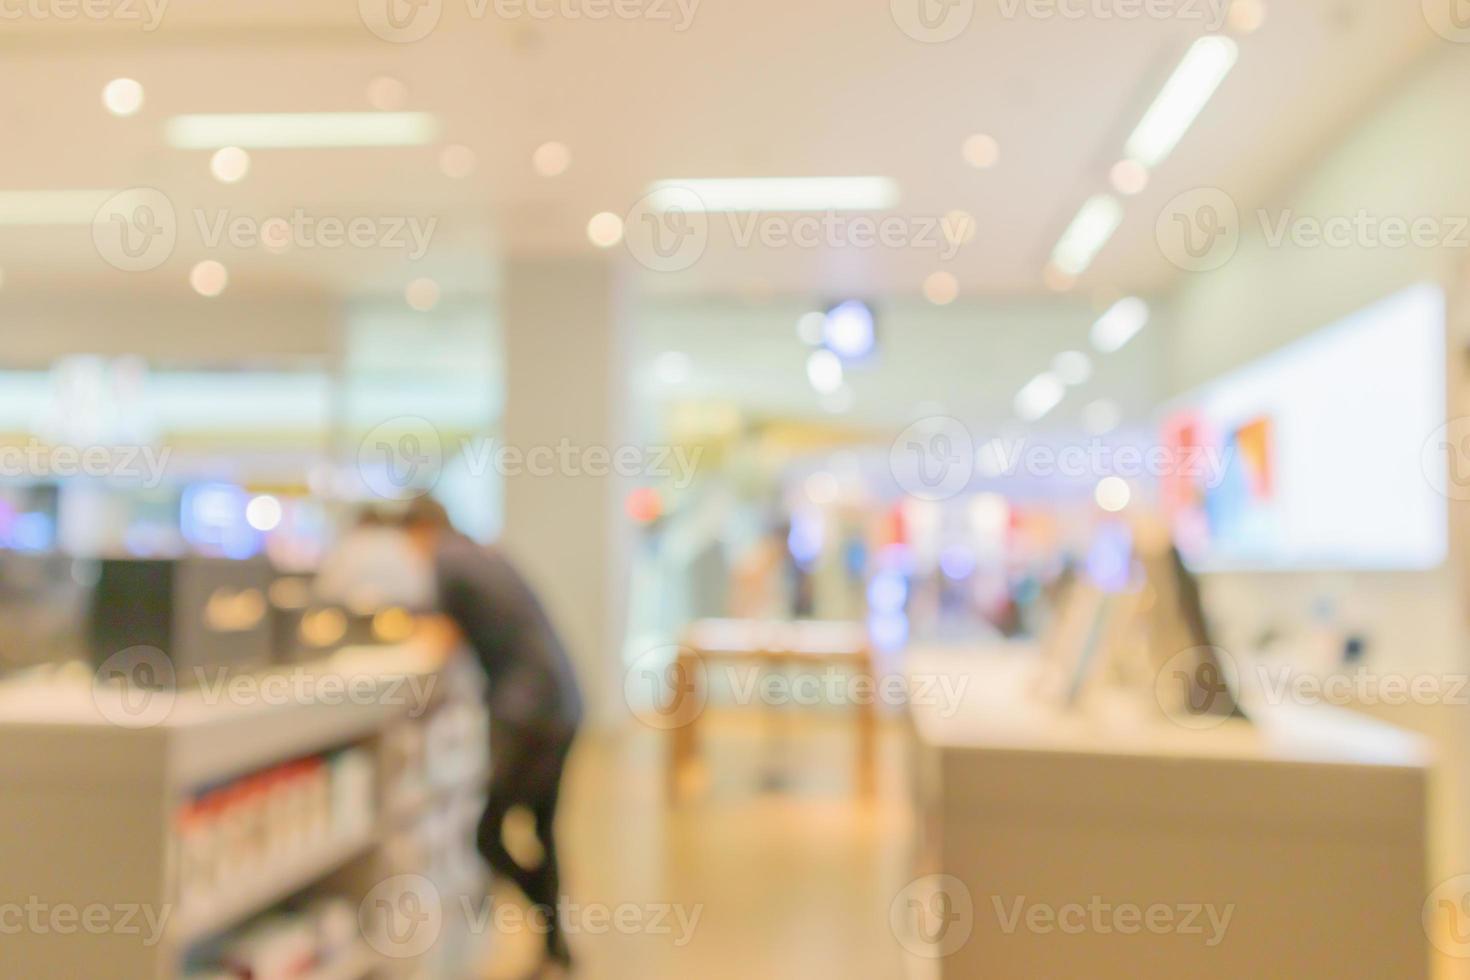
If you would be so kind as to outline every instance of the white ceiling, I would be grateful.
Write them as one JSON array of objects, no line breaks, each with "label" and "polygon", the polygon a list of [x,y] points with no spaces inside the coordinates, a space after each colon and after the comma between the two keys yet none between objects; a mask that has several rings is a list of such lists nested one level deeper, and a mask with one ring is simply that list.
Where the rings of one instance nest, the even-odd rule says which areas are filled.
[{"label": "white ceiling", "polygon": [[[442,0],[439,27],[419,43],[387,43],[366,28],[358,10],[384,0],[169,0],[158,31],[128,25],[0,21],[0,190],[158,187],[181,214],[376,216],[438,220],[430,252],[415,263],[396,250],[208,248],[187,216],[171,259],[151,272],[123,273],[99,259],[88,228],[0,228],[0,321],[25,337],[9,345],[11,362],[37,365],[65,350],[136,350],[156,360],[226,364],[232,355],[317,357],[330,351],[345,299],[378,293],[396,299],[410,279],[432,275],[451,294],[493,295],[500,256],[512,252],[587,254],[586,220],[597,211],[627,212],[656,178],[880,174],[902,190],[895,214],[918,221],[960,208],[976,216],[979,234],[947,262],[932,249],[741,247],[718,220],[702,259],[676,274],[648,271],[617,250],[644,296],[640,350],[690,352],[697,391],[771,412],[821,414],[804,376],[793,318],[816,300],[860,294],[879,304],[883,335],[882,368],[852,373],[854,420],[892,425],[929,401],[983,424],[1008,417],[1013,393],[1059,349],[1080,346],[1102,295],[1166,290],[1178,272],[1158,253],[1153,224],[1164,202],[1189,187],[1221,186],[1246,208],[1275,198],[1438,41],[1413,3],[1366,0],[1268,0],[1265,26],[1241,40],[1240,63],[1145,193],[1127,200],[1125,222],[1070,297],[1048,297],[1040,274],[1052,245],[1081,202],[1102,188],[1127,135],[1200,27],[1199,21],[1006,18],[1009,0],[976,0],[974,18],[956,40],[924,45],[898,30],[887,0],[702,0],[687,32],[658,21],[529,20],[470,15],[479,0]],[[456,181],[438,172],[439,146],[392,149],[257,150],[245,181],[225,187],[208,176],[208,151],[173,151],[163,141],[164,120],[181,112],[368,111],[367,84],[385,74],[407,84],[407,109],[436,113],[446,141],[472,146],[480,162],[471,178]],[[1056,413],[1067,424],[1087,398],[1108,393],[1141,411],[1157,388],[1155,339],[1112,359]],[[99,103],[102,84],[119,75],[142,81],[148,102],[136,117],[112,118]],[[204,257],[224,261],[232,279],[224,296],[208,301],[189,291],[188,269]],[[962,300],[940,311],[918,299],[920,282],[939,267],[956,274]],[[550,180],[533,173],[530,154],[545,140],[565,141],[573,154],[569,172]],[[977,130],[999,139],[1000,163],[982,172],[962,162],[960,143]]]},{"label": "white ceiling", "polygon": [[[899,214],[923,218],[962,208],[976,216],[980,233],[948,263],[967,295],[988,296],[1038,293],[1046,254],[1082,199],[1102,187],[1126,135],[1201,24],[1195,21],[1006,18],[1007,4],[981,2],[961,36],[943,44],[921,44],[898,30],[887,3],[704,0],[687,32],[658,21],[508,19],[470,14],[477,0],[444,0],[438,29],[416,44],[387,43],[365,28],[354,0],[271,0],[243,5],[171,0],[156,32],[116,23],[6,22],[0,38],[0,129],[5,133],[0,189],[158,186],[185,212],[195,208],[265,217],[303,207],[311,214],[438,217],[433,248],[418,264],[384,251],[208,252],[193,229],[183,230],[173,260],[152,273],[120,273],[97,261],[86,229],[0,228],[0,259],[11,291],[81,288],[187,294],[186,269],[201,257],[220,257],[232,270],[231,292],[394,292],[415,275],[432,274],[452,290],[492,290],[495,256],[505,250],[586,251],[585,222],[596,211],[626,212],[653,179],[672,177],[857,174],[890,175],[902,189]],[[1415,4],[1338,0],[1271,0],[1265,27],[1241,40],[1240,64],[1146,193],[1129,200],[1126,221],[1082,285],[1144,291],[1166,285],[1172,270],[1153,243],[1153,218],[1164,201],[1186,187],[1215,184],[1245,203],[1267,198],[1339,133],[1434,40]],[[162,140],[163,121],[177,112],[367,110],[365,86],[382,73],[408,84],[408,106],[440,115],[446,139],[474,147],[481,166],[467,181],[450,180],[436,170],[437,148],[256,151],[250,177],[228,188],[207,176],[207,152],[170,150]],[[718,224],[703,259],[685,272],[644,274],[644,288],[655,294],[913,293],[938,263],[933,249],[741,249]],[[98,103],[102,84],[118,74],[142,80],[149,100],[137,117],[114,119]],[[558,179],[538,178],[529,165],[532,148],[551,138],[571,146],[573,167]],[[958,152],[965,135],[992,132],[1001,142],[1001,162],[988,172],[967,168]]]}]

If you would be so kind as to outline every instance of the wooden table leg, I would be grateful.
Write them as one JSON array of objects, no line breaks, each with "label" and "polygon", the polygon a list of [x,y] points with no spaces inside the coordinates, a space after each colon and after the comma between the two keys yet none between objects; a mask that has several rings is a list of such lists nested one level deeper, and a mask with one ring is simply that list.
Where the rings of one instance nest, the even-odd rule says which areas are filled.
[{"label": "wooden table leg", "polygon": [[673,672],[671,678],[672,698],[668,713],[670,744],[668,771],[668,791],[671,802],[677,802],[682,799],[699,752],[698,734],[696,726],[705,706],[701,660],[696,652],[682,648],[675,662],[670,668]]}]

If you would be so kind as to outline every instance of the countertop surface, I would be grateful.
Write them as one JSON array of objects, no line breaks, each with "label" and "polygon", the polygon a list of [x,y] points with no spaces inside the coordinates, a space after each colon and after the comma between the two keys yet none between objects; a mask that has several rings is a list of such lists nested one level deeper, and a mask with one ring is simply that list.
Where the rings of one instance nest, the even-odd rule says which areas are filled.
[{"label": "countertop surface", "polygon": [[1424,768],[1432,764],[1433,753],[1424,738],[1350,710],[1329,705],[1244,702],[1247,718],[1174,720],[1147,691],[1098,690],[1072,709],[1038,695],[1040,658],[1025,644],[980,647],[921,648],[910,651],[907,670],[911,684],[911,713],[919,738],[932,747],[949,750],[979,749],[1094,754]]}]

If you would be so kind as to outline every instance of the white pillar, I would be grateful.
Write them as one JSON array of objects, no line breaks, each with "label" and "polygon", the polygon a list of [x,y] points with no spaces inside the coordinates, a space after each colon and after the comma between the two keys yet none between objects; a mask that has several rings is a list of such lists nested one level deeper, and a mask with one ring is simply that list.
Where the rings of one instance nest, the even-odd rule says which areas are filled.
[{"label": "white pillar", "polygon": [[[541,595],[572,653],[592,724],[607,724],[622,716],[622,651],[632,539],[621,509],[626,487],[605,462],[626,441],[628,357],[627,326],[613,266],[605,257],[512,257],[505,265],[503,323],[507,392],[503,429],[504,447],[519,450],[528,466],[506,474],[503,545]],[[539,447],[550,447],[551,473],[546,472],[547,449],[540,449],[535,473],[526,454]],[[591,447],[602,449],[601,463],[584,452]],[[589,466],[608,475],[587,475]]]}]

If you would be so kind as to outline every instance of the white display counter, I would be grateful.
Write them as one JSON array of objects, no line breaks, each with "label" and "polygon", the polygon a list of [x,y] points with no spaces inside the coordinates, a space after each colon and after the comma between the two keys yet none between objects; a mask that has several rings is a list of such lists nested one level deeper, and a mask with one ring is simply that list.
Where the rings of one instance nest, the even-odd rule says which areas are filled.
[{"label": "white display counter", "polygon": [[1420,917],[1427,894],[1425,800],[1430,753],[1420,738],[1350,712],[1324,707],[1272,707],[1198,731],[1173,723],[1154,706],[1102,695],[1073,713],[1037,701],[1032,695],[1036,656],[1017,650],[915,650],[908,667],[914,678],[946,677],[964,690],[958,704],[916,705],[911,712],[928,778],[922,779],[925,837],[919,874],[930,875],[913,893],[931,920],[919,922],[920,962],[927,954],[945,980],[1055,977],[1162,978],[1318,977],[1409,980],[1429,976],[1429,944]]},{"label": "white display counter", "polygon": [[[449,687],[436,667],[403,650],[351,651],[311,667],[315,698],[227,697],[213,701],[202,691],[180,693],[157,722],[141,727],[120,726],[112,692],[95,692],[88,681],[0,684],[0,860],[4,884],[0,902],[40,910],[40,927],[27,923],[0,938],[6,977],[116,977],[125,980],[173,980],[182,974],[185,954],[196,944],[219,936],[312,886],[327,882],[355,904],[384,877],[408,873],[436,876],[432,860],[411,839],[418,826],[478,812],[476,797],[485,788],[484,762],[451,784],[419,789],[409,796],[386,785],[389,732],[422,723],[422,709],[442,710]],[[325,751],[361,748],[360,757],[374,760],[368,806],[352,808],[354,818],[271,860],[243,868],[203,896],[182,893],[179,814],[197,794],[212,787]],[[340,979],[411,972],[414,963],[380,955],[365,938],[318,973]],[[106,928],[85,929],[69,917],[89,909]],[[470,842],[474,827],[458,826],[452,833]],[[355,695],[336,682],[356,678]]]}]

